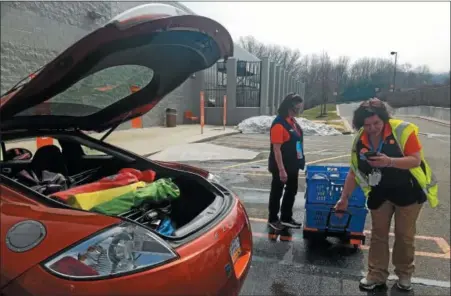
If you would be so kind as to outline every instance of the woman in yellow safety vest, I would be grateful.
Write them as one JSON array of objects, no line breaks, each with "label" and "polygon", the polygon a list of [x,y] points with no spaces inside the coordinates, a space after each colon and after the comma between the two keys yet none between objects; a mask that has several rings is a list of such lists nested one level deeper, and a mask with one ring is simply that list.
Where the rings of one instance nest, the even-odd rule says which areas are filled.
[{"label": "woman in yellow safety vest", "polygon": [[379,286],[385,286],[389,274],[388,270],[389,260],[389,233],[392,216],[395,216],[395,240],[392,257],[392,262],[395,267],[395,272],[398,277],[397,288],[404,290],[412,290],[411,279],[414,269],[414,239],[416,232],[416,221],[423,204],[427,199],[433,208],[438,205],[436,180],[428,164],[424,158],[423,151],[418,135],[418,127],[411,123],[391,118],[384,103],[375,98],[362,103],[354,112],[353,125],[358,132],[353,143],[351,155],[351,168],[346,179],[342,195],[334,208],[344,211],[348,208],[348,199],[357,185],[363,189],[367,199],[367,206],[370,210],[372,225],[367,276],[360,281],[360,287],[367,290],[372,290]]}]

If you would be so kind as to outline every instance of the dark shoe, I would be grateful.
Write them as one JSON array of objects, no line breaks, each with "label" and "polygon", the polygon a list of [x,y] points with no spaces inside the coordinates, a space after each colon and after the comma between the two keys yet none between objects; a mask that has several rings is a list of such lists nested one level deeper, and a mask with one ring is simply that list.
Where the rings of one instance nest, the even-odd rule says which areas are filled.
[{"label": "dark shoe", "polygon": [[364,290],[369,291],[373,290],[380,287],[385,286],[385,283],[383,282],[379,282],[372,280],[370,280],[365,277],[366,278],[361,279],[359,283],[359,287]]},{"label": "dark shoe", "polygon": [[270,221],[269,223],[268,221],[268,226],[272,228],[273,229],[278,231],[283,229],[284,228],[281,224],[280,221]]},{"label": "dark shoe", "polygon": [[286,221],[281,221],[281,224],[286,227],[290,228],[294,228],[297,229],[301,228],[302,225],[303,224],[293,219],[290,220]]},{"label": "dark shoe", "polygon": [[396,284],[399,289],[405,291],[411,291],[412,289],[411,279],[409,278],[407,279],[399,279]]}]

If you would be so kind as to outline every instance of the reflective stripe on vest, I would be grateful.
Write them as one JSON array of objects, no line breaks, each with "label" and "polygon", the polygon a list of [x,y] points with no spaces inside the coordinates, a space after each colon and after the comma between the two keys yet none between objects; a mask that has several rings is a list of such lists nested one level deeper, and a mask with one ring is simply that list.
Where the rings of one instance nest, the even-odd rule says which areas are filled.
[{"label": "reflective stripe on vest", "polygon": [[[409,170],[414,178],[415,178],[425,194],[432,208],[435,208],[439,202],[437,197],[438,187],[437,180],[424,157],[423,149],[421,149],[420,154],[422,164],[424,168],[424,172],[421,166],[416,167]],[[389,123],[392,129],[393,136],[403,155],[404,155],[404,151],[405,145],[410,135],[414,132],[418,135],[418,127],[411,123],[402,120],[390,119]],[[354,140],[351,161],[351,167],[356,177],[356,181],[361,187],[367,197],[371,189],[369,185],[366,177],[358,168],[358,161],[357,144],[363,132],[363,128],[359,130],[359,132]]]},{"label": "reflective stripe on vest", "polygon": [[358,169],[358,161],[357,144],[362,134],[363,130],[362,128],[358,133],[354,140],[352,148],[351,164],[351,168],[353,171],[355,175],[357,183],[361,186],[364,193],[369,193],[370,188],[367,177]]}]

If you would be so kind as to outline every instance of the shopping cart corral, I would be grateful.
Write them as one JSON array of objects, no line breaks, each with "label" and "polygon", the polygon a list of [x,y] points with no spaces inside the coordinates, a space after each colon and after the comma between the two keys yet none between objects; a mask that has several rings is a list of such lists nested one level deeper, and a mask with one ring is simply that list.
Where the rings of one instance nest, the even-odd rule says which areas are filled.
[{"label": "shopping cart corral", "polygon": [[364,233],[364,227],[368,210],[366,206],[366,199],[363,192],[360,187],[356,187],[349,199],[349,203],[348,210],[338,215],[334,208],[342,193],[346,177],[350,169],[349,165],[333,163],[335,164],[309,165],[306,167],[305,216],[303,231],[303,236],[306,240],[327,238],[328,237],[337,237],[343,242],[351,245],[356,249],[365,242],[366,237]]}]

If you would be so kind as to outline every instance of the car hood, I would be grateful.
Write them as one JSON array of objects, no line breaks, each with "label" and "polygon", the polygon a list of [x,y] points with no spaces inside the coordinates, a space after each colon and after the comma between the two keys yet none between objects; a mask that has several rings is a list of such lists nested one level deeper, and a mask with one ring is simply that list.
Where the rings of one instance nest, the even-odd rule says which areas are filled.
[{"label": "car hood", "polygon": [[[1,269],[0,290],[10,282],[32,267],[65,248],[107,227],[119,222],[121,220],[110,217],[103,216],[92,213],[66,209],[49,208],[42,205],[42,204],[25,197],[21,194],[6,187],[0,186],[1,191],[0,210],[1,226],[0,238],[2,243],[0,245],[1,250],[0,255]],[[27,251],[21,251],[13,248],[16,246],[7,242],[16,241],[18,236],[22,246],[29,245],[33,242],[29,240],[30,234],[27,227],[27,236],[22,236],[24,228],[22,227],[15,228],[20,221],[29,224],[36,231],[35,225],[41,225],[43,228],[44,238],[35,246]],[[9,239],[15,235],[15,240]]]},{"label": "car hood", "polygon": [[172,6],[164,4],[146,4],[134,8],[119,15],[105,25],[86,36],[71,46],[36,73],[30,76],[29,81],[17,89],[13,89],[3,96],[0,102],[1,130],[40,129],[47,130],[60,129],[79,129],[89,131],[102,131],[148,112],[166,95],[179,86],[194,73],[210,67],[219,60],[233,56],[233,41],[228,31],[216,21],[197,15],[190,15]]}]

